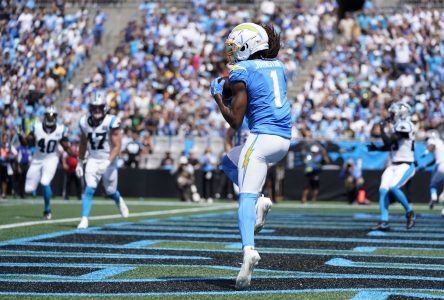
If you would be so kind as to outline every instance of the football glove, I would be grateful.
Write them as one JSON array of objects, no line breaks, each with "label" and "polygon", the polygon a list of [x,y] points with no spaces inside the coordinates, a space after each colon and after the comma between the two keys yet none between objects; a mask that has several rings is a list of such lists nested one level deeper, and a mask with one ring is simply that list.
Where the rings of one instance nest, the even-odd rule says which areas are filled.
[{"label": "football glove", "polygon": [[111,162],[107,159],[98,166],[96,174],[99,176],[103,175],[104,174],[106,170],[109,166]]},{"label": "football glove", "polygon": [[223,87],[224,87],[225,80],[222,80],[219,82],[220,77],[218,77],[212,81],[210,89],[211,93],[212,96],[214,97],[218,94],[222,95],[223,91]]},{"label": "football glove", "polygon": [[81,160],[79,159],[75,170],[76,174],[77,177],[82,178],[84,174],[83,165],[83,160]]},{"label": "football glove", "polygon": [[367,148],[369,152],[376,151],[378,150],[378,147],[373,143],[371,143],[367,145]]}]

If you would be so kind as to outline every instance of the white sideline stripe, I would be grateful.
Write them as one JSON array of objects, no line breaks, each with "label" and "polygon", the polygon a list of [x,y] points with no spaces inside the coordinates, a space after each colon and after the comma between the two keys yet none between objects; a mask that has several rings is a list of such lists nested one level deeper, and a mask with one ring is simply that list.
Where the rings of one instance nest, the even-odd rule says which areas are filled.
[{"label": "white sideline stripe", "polygon": [[[136,213],[130,214],[129,218],[136,217],[150,216],[154,216],[168,214],[176,214],[192,212],[201,212],[217,210],[226,209],[236,208],[238,204],[234,203],[232,204],[228,204],[216,206],[202,207],[191,208],[185,209],[178,209],[159,211],[148,212]],[[68,218],[56,220],[46,220],[27,222],[18,223],[2,225],[0,226],[0,230],[20,227],[31,226],[45,224],[50,224],[70,222],[80,221],[80,217],[76,218]],[[111,219],[122,218],[120,214],[114,215],[109,215],[90,217],[89,220],[104,220]]]},{"label": "white sideline stripe", "polygon": [[[167,200],[163,201],[139,200],[127,200],[124,198],[126,203],[131,205],[140,206],[183,206],[185,207],[195,205],[205,206],[214,204],[194,202],[170,201]],[[25,204],[28,205],[42,205],[43,200],[29,199],[21,199],[19,200],[15,199],[11,201],[7,200],[0,200],[0,206],[13,206]],[[82,202],[79,200],[51,200],[51,204],[66,205],[81,205]],[[94,199],[94,205],[110,205],[115,206],[115,202],[111,199],[107,200],[98,200]],[[233,201],[232,203],[237,203]]]},{"label": "white sideline stripe", "polygon": [[[273,207],[280,208],[290,208],[297,209],[302,208],[302,209],[306,208],[327,209],[343,209],[348,210],[346,209],[355,210],[360,209],[364,210],[375,209],[379,210],[379,202],[375,202],[371,204],[367,205],[352,205],[345,203],[335,203],[321,202],[313,204],[313,203],[302,204],[300,201],[294,201],[293,200],[283,203],[281,202],[273,204]],[[429,211],[428,204],[424,203],[409,203],[412,208],[417,209],[425,209]],[[403,210],[402,205],[398,203],[390,204],[390,209],[399,209]]]},{"label": "white sideline stripe", "polygon": [[[299,201],[289,200],[290,201],[279,202],[274,204],[274,207],[279,208],[290,208],[294,209],[305,208],[328,209],[345,209],[356,210],[379,209],[379,202],[375,202],[369,205],[352,205],[345,203],[329,203],[328,201],[303,204]],[[223,203],[214,203],[214,204],[194,202],[187,202],[164,200],[125,200],[125,202],[130,205],[139,206],[179,206],[187,207],[197,205],[200,207],[228,204],[238,204],[235,201]],[[22,199],[16,200],[0,200],[0,206],[15,206],[24,204],[31,205],[42,205],[43,200],[31,199]],[[66,205],[81,205],[81,201],[77,200],[51,200],[51,204]],[[109,199],[94,200],[94,205],[108,205],[115,206],[114,200]],[[412,208],[421,209],[428,209],[428,204],[424,203],[411,203]],[[391,209],[403,209],[401,205],[397,203],[391,205]]]}]

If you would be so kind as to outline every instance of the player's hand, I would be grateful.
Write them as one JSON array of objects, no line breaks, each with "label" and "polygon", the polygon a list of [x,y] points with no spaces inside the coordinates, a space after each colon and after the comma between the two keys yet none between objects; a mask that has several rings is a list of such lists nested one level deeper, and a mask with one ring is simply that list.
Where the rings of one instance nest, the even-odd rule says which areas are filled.
[{"label": "player's hand", "polygon": [[14,130],[17,135],[23,137],[25,135],[23,131],[19,126],[15,125],[14,126]]},{"label": "player's hand", "polygon": [[378,147],[373,143],[371,143],[367,145],[367,148],[369,152],[376,151],[377,151]]},{"label": "player's hand", "polygon": [[109,166],[111,162],[108,159],[106,160],[99,165],[96,173],[100,176],[104,174],[106,170]]},{"label": "player's hand", "polygon": [[83,162],[82,160],[78,160],[78,161],[75,172],[76,172],[76,176],[80,178],[82,178],[84,174],[83,167]]},{"label": "player's hand", "polygon": [[220,77],[218,77],[212,81],[210,89],[211,93],[212,96],[214,97],[218,94],[222,95],[223,91],[223,87],[224,87],[225,80],[222,80],[219,82]]}]

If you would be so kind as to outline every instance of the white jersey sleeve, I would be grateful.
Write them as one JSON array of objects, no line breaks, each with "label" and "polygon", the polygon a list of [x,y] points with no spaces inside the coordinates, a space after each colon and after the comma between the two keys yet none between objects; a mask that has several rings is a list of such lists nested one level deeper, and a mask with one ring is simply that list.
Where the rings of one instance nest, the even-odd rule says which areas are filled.
[{"label": "white jersey sleeve", "polygon": [[106,115],[101,123],[97,126],[93,126],[92,122],[89,116],[85,114],[80,120],[80,129],[87,139],[87,149],[89,153],[89,157],[97,159],[108,159],[110,152],[113,147],[110,134],[112,130],[120,128],[121,121],[118,117],[111,115]]},{"label": "white jersey sleeve", "polygon": [[42,122],[34,122],[31,128],[31,132],[33,133],[35,140],[36,150],[35,154],[34,159],[39,160],[45,159],[48,157],[53,157],[58,155],[57,151],[57,147],[59,143],[66,135],[66,130],[64,125],[58,124],[56,125],[56,129],[51,132],[45,131]]},{"label": "white jersey sleeve", "polygon": [[414,124],[409,121],[401,120],[395,124],[393,129],[394,133],[398,133],[408,136],[404,137],[394,144],[391,145],[391,161],[394,163],[400,162],[404,162],[413,163],[414,161],[415,134]]},{"label": "white jersey sleeve", "polygon": [[435,147],[434,150],[433,154],[435,158],[435,160],[437,164],[444,163],[444,142],[439,138],[430,138],[432,139],[428,139],[427,143],[428,147],[429,145],[433,145]]}]

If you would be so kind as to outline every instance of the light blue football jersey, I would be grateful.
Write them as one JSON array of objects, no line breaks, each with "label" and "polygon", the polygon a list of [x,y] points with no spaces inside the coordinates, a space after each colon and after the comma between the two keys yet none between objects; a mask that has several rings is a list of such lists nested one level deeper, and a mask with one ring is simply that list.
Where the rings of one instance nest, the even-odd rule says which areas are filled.
[{"label": "light blue football jersey", "polygon": [[289,139],[291,138],[291,124],[290,105],[287,99],[285,69],[282,63],[278,59],[269,60],[260,59],[252,60],[242,61],[234,65],[231,69],[229,75],[230,85],[237,81],[241,81],[245,83],[248,97],[248,103],[245,117],[248,119],[248,125],[252,133],[276,135]]}]

